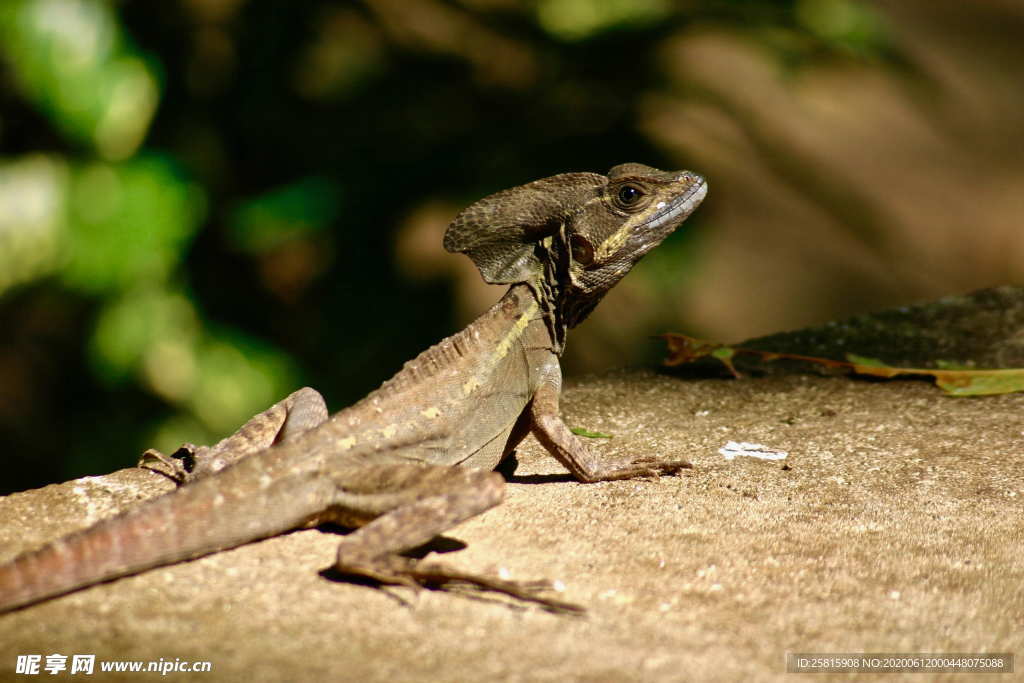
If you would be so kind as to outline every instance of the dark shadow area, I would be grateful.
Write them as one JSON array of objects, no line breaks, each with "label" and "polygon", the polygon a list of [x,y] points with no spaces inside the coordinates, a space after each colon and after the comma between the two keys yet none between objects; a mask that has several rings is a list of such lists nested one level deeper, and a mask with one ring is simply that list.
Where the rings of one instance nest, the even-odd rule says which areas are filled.
[{"label": "dark shadow area", "polygon": [[531,485],[536,484],[559,483],[572,482],[577,480],[568,472],[563,474],[545,474],[517,475],[509,479],[509,483],[520,484],[527,484]]}]

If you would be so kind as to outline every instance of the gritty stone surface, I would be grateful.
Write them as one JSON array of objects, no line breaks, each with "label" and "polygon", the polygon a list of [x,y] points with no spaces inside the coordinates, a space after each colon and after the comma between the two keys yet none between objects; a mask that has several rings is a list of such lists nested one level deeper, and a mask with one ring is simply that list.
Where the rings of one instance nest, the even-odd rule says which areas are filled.
[{"label": "gritty stone surface", "polygon": [[[520,465],[504,504],[446,533],[464,549],[443,553],[444,561],[474,572],[508,571],[513,579],[552,579],[565,583],[563,598],[588,607],[585,617],[557,616],[489,594],[370,588],[321,577],[332,561],[337,534],[306,530],[104,584],[0,617],[0,679],[11,679],[17,654],[96,654],[98,659],[211,661],[210,674],[174,674],[162,680],[551,680],[769,680],[785,678],[785,652],[1024,652],[1024,394],[954,400],[924,381],[877,381],[785,374],[740,380],[683,378],[649,372],[621,371],[571,384],[562,400],[568,424],[615,435],[592,442],[608,456],[657,453],[668,459],[689,458],[696,467],[677,476],[587,485],[576,483],[531,438],[520,451]],[[0,561],[172,487],[158,476],[135,469],[0,498]],[[726,459],[718,452],[728,441],[751,442],[789,454],[782,460]],[[133,681],[162,677],[130,674]]]}]

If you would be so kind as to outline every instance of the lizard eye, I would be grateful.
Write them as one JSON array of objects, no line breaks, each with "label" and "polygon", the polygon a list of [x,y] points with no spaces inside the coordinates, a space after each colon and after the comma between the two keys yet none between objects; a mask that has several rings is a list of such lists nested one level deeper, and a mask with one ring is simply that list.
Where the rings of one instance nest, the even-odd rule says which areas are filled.
[{"label": "lizard eye", "polygon": [[619,205],[625,208],[634,206],[639,202],[644,195],[644,191],[634,185],[626,184],[619,188],[616,196]]},{"label": "lizard eye", "polygon": [[639,198],[640,194],[639,190],[632,186],[627,185],[620,188],[618,196],[623,203],[630,204],[634,202]]},{"label": "lizard eye", "polygon": [[588,266],[593,262],[594,256],[594,249],[590,242],[585,238],[578,234],[572,234],[570,237],[570,247],[573,260],[583,266]]}]

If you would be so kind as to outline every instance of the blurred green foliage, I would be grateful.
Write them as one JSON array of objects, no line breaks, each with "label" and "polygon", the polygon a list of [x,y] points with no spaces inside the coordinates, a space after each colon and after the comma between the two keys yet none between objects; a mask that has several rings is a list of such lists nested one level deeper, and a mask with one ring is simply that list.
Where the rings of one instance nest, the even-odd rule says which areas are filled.
[{"label": "blurred green foliage", "polygon": [[66,203],[66,260],[61,269],[61,278],[69,288],[99,296],[108,296],[131,289],[141,283],[167,282],[180,261],[182,254],[198,228],[202,217],[203,193],[180,174],[166,157],[141,156],[116,164],[94,162],[72,166]]},{"label": "blurred green foliage", "polygon": [[56,0],[9,0],[0,7],[0,30],[4,36],[3,51],[22,95],[47,116],[52,125],[70,141],[90,149],[104,159],[116,160],[126,158],[135,152],[148,128],[156,106],[159,88],[152,70],[138,52],[131,47],[111,7],[104,2],[76,2]]},{"label": "blurred green foliage", "polygon": [[241,250],[253,253],[270,252],[291,241],[305,238],[309,233],[323,229],[337,221],[340,208],[338,190],[333,183],[322,177],[313,177],[300,180],[243,202],[234,210],[230,225],[232,243]]},{"label": "blurred green foliage", "polygon": [[606,30],[618,28],[649,26],[670,15],[670,3],[666,0],[539,0],[536,4],[536,14],[539,25],[554,37],[566,40],[582,40]]},{"label": "blurred green foliage", "polygon": [[[0,143],[0,409],[4,459],[0,492],[130,464],[145,446],[173,449],[182,441],[211,442],[305,381],[322,390],[336,408],[364,394],[415,353],[454,330],[449,283],[403,278],[393,258],[397,228],[415,208],[436,197],[456,208],[490,191],[565,170],[600,170],[629,159],[661,164],[667,159],[637,127],[637,110],[665,79],[657,67],[657,39],[702,20],[744,32],[783,61],[886,54],[885,33],[868,8],[845,0],[754,1],[605,0],[288,2],[229,0],[112,3],[100,0],[6,0],[0,7]],[[679,262],[694,258],[683,234],[650,257],[652,287],[679,278]]]}]

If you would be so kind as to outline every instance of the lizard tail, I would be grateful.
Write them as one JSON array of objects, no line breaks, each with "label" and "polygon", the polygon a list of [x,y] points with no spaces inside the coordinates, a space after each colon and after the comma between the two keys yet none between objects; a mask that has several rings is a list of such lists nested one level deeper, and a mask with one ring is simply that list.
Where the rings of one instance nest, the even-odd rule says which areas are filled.
[{"label": "lizard tail", "polygon": [[[194,558],[287,531],[301,525],[315,515],[322,502],[309,488],[310,481],[279,481],[273,486],[253,490],[252,481],[256,468],[236,466],[221,476],[200,481],[145,503],[139,507],[57,540],[0,566],[0,613],[8,611],[85,587],[152,568]],[[273,503],[283,492],[279,489],[300,486],[309,505],[297,508]]]},{"label": "lizard tail", "polygon": [[35,551],[23,554],[0,568],[0,612],[11,610],[90,585],[137,572],[172,560],[176,554],[169,553],[169,534],[174,532],[163,513],[165,498],[159,498],[146,505],[140,510],[112,518],[94,526],[56,540]]}]

